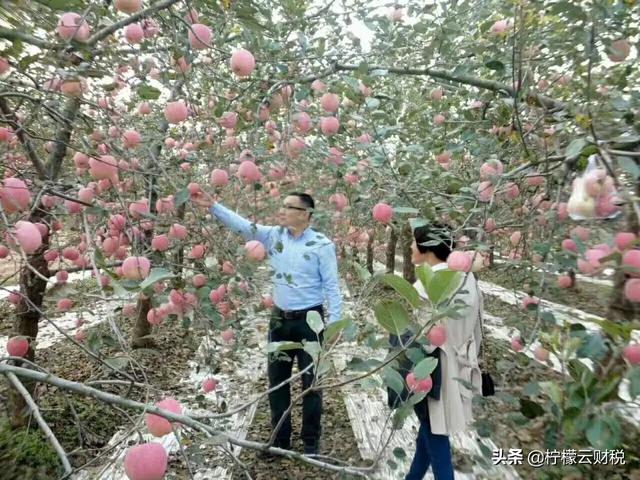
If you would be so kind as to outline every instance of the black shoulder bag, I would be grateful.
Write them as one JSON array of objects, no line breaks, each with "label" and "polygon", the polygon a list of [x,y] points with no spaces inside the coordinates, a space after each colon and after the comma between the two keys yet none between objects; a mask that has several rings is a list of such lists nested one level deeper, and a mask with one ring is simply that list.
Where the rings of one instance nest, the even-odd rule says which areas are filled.
[{"label": "black shoulder bag", "polygon": [[484,351],[485,351],[484,330],[482,315],[482,308],[481,295],[482,295],[476,282],[476,287],[479,300],[478,320],[480,324],[481,339],[480,354],[481,360],[480,365],[482,385],[481,390],[484,397],[495,395],[495,387],[494,382],[489,372],[485,371],[486,365]]}]

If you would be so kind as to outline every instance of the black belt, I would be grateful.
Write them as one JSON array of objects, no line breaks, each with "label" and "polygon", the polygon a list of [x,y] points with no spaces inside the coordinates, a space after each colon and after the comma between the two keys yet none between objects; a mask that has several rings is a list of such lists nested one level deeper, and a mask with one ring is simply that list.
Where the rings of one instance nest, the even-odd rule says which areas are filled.
[{"label": "black belt", "polygon": [[306,316],[307,312],[314,310],[323,313],[323,305],[321,304],[319,305],[313,306],[306,309],[298,310],[291,310],[285,311],[274,305],[273,308],[273,312],[275,315],[287,320],[297,320],[302,319],[306,320]]}]

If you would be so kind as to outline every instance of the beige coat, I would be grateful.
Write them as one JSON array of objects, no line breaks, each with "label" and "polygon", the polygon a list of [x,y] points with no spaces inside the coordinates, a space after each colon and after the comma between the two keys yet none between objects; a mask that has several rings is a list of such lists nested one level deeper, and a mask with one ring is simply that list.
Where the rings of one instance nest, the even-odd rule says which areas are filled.
[{"label": "beige coat", "polygon": [[[464,430],[473,421],[472,408],[472,396],[481,393],[481,374],[478,364],[478,354],[481,344],[482,335],[479,314],[482,310],[482,297],[478,295],[476,278],[469,272],[461,289],[464,293],[458,292],[454,298],[464,301],[467,306],[462,312],[463,317],[458,319],[445,319],[444,324],[447,332],[445,344],[441,348],[439,359],[441,364],[442,380],[440,401],[428,397],[428,406],[431,429],[434,434],[454,434]],[[428,298],[420,280],[413,284],[423,298]],[[431,267],[434,271],[446,269],[447,263],[441,263]],[[461,378],[474,387],[472,391],[455,378]]]}]

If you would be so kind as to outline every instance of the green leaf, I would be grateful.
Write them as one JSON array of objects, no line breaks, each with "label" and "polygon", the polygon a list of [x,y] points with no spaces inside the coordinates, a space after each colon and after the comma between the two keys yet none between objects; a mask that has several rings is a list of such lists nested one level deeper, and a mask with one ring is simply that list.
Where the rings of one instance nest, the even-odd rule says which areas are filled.
[{"label": "green leaf", "polygon": [[535,418],[544,414],[544,409],[539,403],[524,398],[520,398],[520,412],[526,417],[531,419]]},{"label": "green leaf", "polygon": [[366,105],[369,110],[373,110],[377,109],[380,104],[380,102],[377,98],[368,97],[365,102]]},{"label": "green leaf", "polygon": [[398,430],[403,428],[404,422],[409,415],[414,411],[412,405],[407,404],[395,410],[392,420],[392,428]]},{"label": "green leaf", "polygon": [[400,447],[397,447],[393,449],[393,454],[396,458],[400,459],[404,459],[408,456],[407,455],[404,449]]},{"label": "green leaf", "polygon": [[[624,98],[620,96],[617,97],[613,98],[612,98],[610,102],[611,104],[614,108],[615,109],[619,111],[625,111],[629,109],[630,107],[629,101]],[[614,139],[612,139],[613,142],[617,141]]]},{"label": "green leaf", "polygon": [[597,404],[610,400],[618,400],[618,392],[620,383],[622,379],[619,375],[614,375],[613,378],[608,379],[597,382],[593,393],[596,395],[589,394],[593,402]]},{"label": "green leaf", "polygon": [[110,213],[109,212],[109,211],[102,207],[98,206],[94,206],[90,207],[87,207],[84,212],[88,215],[105,216]]},{"label": "green leaf", "polygon": [[576,356],[579,358],[588,358],[595,361],[602,359],[607,354],[607,348],[600,332],[589,333],[585,332],[580,336],[582,341],[576,352]]},{"label": "green leaf", "polygon": [[399,395],[402,393],[405,387],[404,380],[400,374],[396,370],[389,366],[385,366],[383,370],[383,377],[384,383]]},{"label": "green leaf", "polygon": [[105,359],[105,363],[116,369],[122,370],[128,366],[130,360],[129,357],[123,356],[117,356],[119,357],[114,357]]},{"label": "green leaf", "polygon": [[358,326],[354,321],[350,320],[348,326],[344,329],[343,336],[343,340],[348,342],[353,341],[355,340],[358,335],[359,331],[359,327]]},{"label": "green leaf", "polygon": [[314,310],[312,310],[307,312],[306,321],[312,330],[318,335],[324,328],[324,323],[320,314],[320,313]]},{"label": "green leaf", "polygon": [[626,145],[633,144],[640,142],[640,135],[622,135],[610,139],[609,142]]},{"label": "green leaf", "polygon": [[396,213],[416,214],[420,213],[419,209],[411,207],[405,207],[399,206],[401,207],[393,207],[393,211]]},{"label": "green leaf", "polygon": [[485,61],[485,66],[490,69],[492,70],[499,71],[504,71],[505,67],[505,66],[502,62],[498,60],[493,59],[486,62]]},{"label": "green leaf", "polygon": [[429,265],[425,263],[418,266],[415,270],[416,276],[420,281],[426,293],[428,291],[428,287],[430,282],[433,277],[433,272]]},{"label": "green leaf", "polygon": [[407,404],[411,406],[414,406],[420,402],[425,398],[427,394],[424,392],[420,392],[414,394],[408,399]]},{"label": "green leaf", "polygon": [[164,268],[152,268],[149,275],[140,285],[139,288],[143,290],[151,286],[156,283],[168,279],[176,277],[172,272]]},{"label": "green leaf", "polygon": [[87,341],[87,348],[95,354],[98,354],[101,347],[103,343],[101,336],[94,331],[91,331],[88,336]]},{"label": "green leaf", "polygon": [[348,327],[351,319],[346,318],[330,323],[328,323],[325,329],[324,336],[325,338],[330,339],[339,332]]},{"label": "green leaf", "polygon": [[418,348],[407,348],[407,350],[405,350],[405,354],[408,359],[413,363],[411,364],[417,364],[425,358],[425,351],[420,347]]},{"label": "green leaf", "polygon": [[359,89],[360,83],[356,78],[352,77],[347,77],[343,79],[354,91],[359,93]]},{"label": "green leaf", "polygon": [[412,229],[412,230],[421,226],[429,224],[429,223],[426,219],[420,218],[412,218],[408,220]]},{"label": "green leaf", "polygon": [[267,345],[267,353],[272,353],[278,351],[284,351],[289,350],[298,349],[302,348],[302,344],[298,342],[281,341],[279,342],[269,342]]},{"label": "green leaf", "polygon": [[364,267],[357,262],[353,262],[352,264],[357,272],[360,279],[366,282],[367,281],[372,277],[372,274]]},{"label": "green leaf", "polygon": [[129,295],[127,291],[118,281],[114,281],[113,278],[110,282],[110,286],[112,287],[113,291],[115,297],[120,298],[125,298]]},{"label": "green leaf", "polygon": [[186,330],[190,327],[193,321],[194,316],[195,312],[191,309],[188,314],[183,316],[181,324],[181,327]]},{"label": "green leaf", "polygon": [[522,392],[525,396],[535,397],[540,391],[540,386],[537,382],[533,381],[532,381],[525,385],[525,386]]},{"label": "green leaf", "polygon": [[571,141],[569,145],[566,147],[565,154],[567,160],[571,160],[577,158],[580,154],[582,150],[587,144],[586,140],[582,138],[578,138]]},{"label": "green leaf", "polygon": [[379,382],[376,378],[371,377],[367,377],[360,380],[356,385],[359,389],[366,391],[374,391],[382,387],[380,380]]},{"label": "green leaf", "polygon": [[408,301],[413,308],[417,308],[423,303],[415,287],[403,278],[394,274],[389,274],[381,275],[380,280],[387,285],[393,288],[405,299]]},{"label": "green leaf", "polygon": [[315,368],[315,373],[316,377],[320,377],[324,375],[330,371],[333,367],[333,363],[331,359],[325,356],[325,357],[320,358]]},{"label": "green leaf", "polygon": [[174,206],[177,207],[185,203],[186,203],[190,196],[189,191],[185,188],[186,189],[179,190],[174,196]]},{"label": "green leaf", "polygon": [[300,101],[309,97],[310,93],[310,89],[304,86],[298,86],[296,89],[295,94],[294,96],[297,101]]},{"label": "green leaf", "polygon": [[391,301],[385,300],[377,303],[374,307],[375,316],[382,327],[392,334],[399,335],[404,332],[409,323],[409,316],[403,305],[396,301]]},{"label": "green leaf", "polygon": [[618,446],[620,438],[620,427],[618,423],[614,418],[605,416],[592,418],[586,430],[586,435],[587,439],[593,448],[604,450],[613,448]]},{"label": "green leaf", "polygon": [[101,250],[99,249],[95,249],[94,252],[94,260],[96,264],[97,267],[102,269],[106,269],[106,266],[104,256]]},{"label": "green leaf", "polygon": [[556,325],[557,321],[552,311],[550,310],[545,310],[540,313],[541,320],[545,323],[549,325]]},{"label": "green leaf", "polygon": [[421,380],[425,379],[430,376],[437,366],[438,362],[437,358],[431,357],[427,357],[422,360],[415,366],[413,370],[414,376],[416,380]]},{"label": "green leaf", "polygon": [[315,341],[305,341],[303,345],[303,350],[311,356],[314,362],[314,363],[318,361],[318,356],[321,350],[321,346],[319,342]]},{"label": "green leaf", "polygon": [[603,331],[614,339],[618,338],[627,339],[625,334],[627,333],[624,327],[621,325],[606,319],[590,319],[592,322],[597,324]]},{"label": "green leaf", "polygon": [[364,360],[358,357],[353,357],[346,365],[346,369],[354,371],[369,371],[379,366],[382,362],[374,358],[370,358],[366,360]]},{"label": "green leaf", "polygon": [[636,366],[628,371],[626,379],[627,378],[630,383],[629,388],[629,392],[632,400],[639,396],[640,396],[640,367]]},{"label": "green leaf", "polygon": [[477,420],[475,424],[478,435],[483,438],[488,438],[492,436],[493,430],[493,425],[491,421],[485,420]]},{"label": "green leaf", "polygon": [[640,175],[640,168],[636,162],[636,161],[631,158],[623,156],[619,156],[621,157],[617,157],[619,166],[625,171],[630,174],[632,178],[637,179]]},{"label": "green leaf", "polygon": [[445,302],[456,290],[459,287],[461,279],[461,273],[459,272],[448,270],[440,270],[434,273],[433,277],[429,283],[427,293],[431,302],[435,305]]},{"label": "green leaf", "polygon": [[161,93],[160,90],[152,86],[145,84],[140,84],[136,90],[138,95],[141,99],[148,100],[154,100],[158,99]]}]

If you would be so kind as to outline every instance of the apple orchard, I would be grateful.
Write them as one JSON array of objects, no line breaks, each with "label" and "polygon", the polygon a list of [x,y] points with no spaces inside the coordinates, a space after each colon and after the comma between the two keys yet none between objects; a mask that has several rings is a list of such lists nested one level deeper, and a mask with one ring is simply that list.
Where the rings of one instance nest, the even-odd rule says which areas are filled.
[{"label": "apple orchard", "polygon": [[[375,359],[390,333],[418,324],[416,335],[441,344],[447,334],[437,319],[447,315],[451,285],[424,284],[433,316],[425,316],[416,300],[416,273],[411,262],[411,228],[434,220],[452,225],[458,246],[448,259],[452,281],[468,273],[517,295],[509,305],[493,295],[484,308],[502,319],[509,336],[486,343],[490,371],[499,386],[496,399],[479,399],[477,431],[503,448],[625,449],[626,464],[610,469],[611,475],[640,474],[637,413],[640,388],[640,75],[638,67],[640,12],[636,0],[586,1],[407,1],[403,2],[272,0],[20,0],[0,4],[0,317],[3,418],[0,424],[0,450],[18,452],[21,439],[49,453],[0,461],[14,464],[9,477],[70,478],[90,463],[115,463],[131,479],[188,478],[212,456],[240,469],[265,442],[259,434],[238,435],[222,420],[253,407],[266,411],[264,374],[246,397],[225,381],[252,359],[267,356],[251,339],[255,329],[263,342],[271,300],[265,247],[228,231],[190,200],[206,192],[253,222],[272,226],[284,198],[291,190],[309,192],[317,202],[311,224],[336,244],[341,281],[350,296],[342,319],[329,327],[339,342],[314,347],[319,389],[340,404],[345,389],[397,388],[390,355]],[[341,457],[339,448],[326,458],[314,459],[290,451],[289,460],[311,478],[365,478],[377,469],[357,454]],[[120,457],[110,458],[106,438],[89,441],[92,421],[109,415],[108,436],[123,428],[133,435]],[[587,464],[531,470],[516,468],[522,478],[583,478]],[[195,359],[200,376],[188,405],[169,388],[187,374],[187,363]],[[429,374],[413,372],[398,381],[418,395]],[[413,412],[409,404],[390,414],[397,430]],[[155,439],[174,433],[181,447],[171,452]],[[352,351],[343,370],[330,365],[347,344]],[[204,401],[227,394],[224,408]],[[46,329],[56,336],[55,344],[42,338]],[[95,313],[96,324],[84,324],[86,316]],[[323,437],[339,435],[326,426]]]}]

